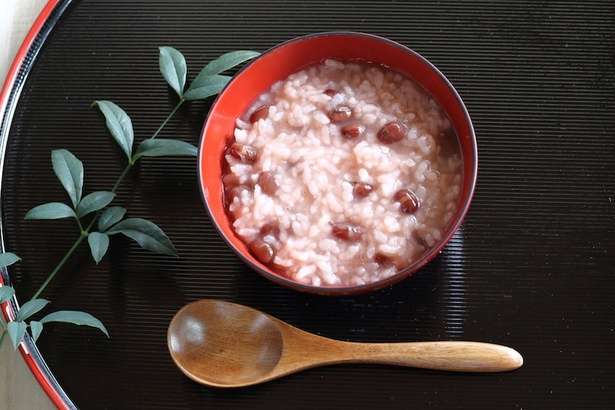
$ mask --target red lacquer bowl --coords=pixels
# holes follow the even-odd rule
[[[265,277],[277,283],[300,291],[328,295],[344,295],[364,293],[385,287],[410,276],[438,255],[460,225],[469,207],[477,178],[477,150],[475,134],[469,115],[459,95],[444,75],[423,57],[406,47],[384,38],[368,34],[349,32],[333,32],[304,36],[283,43],[267,51],[237,74],[214,102],[203,128],[198,163],[199,183],[206,206],[214,223],[225,240],[242,259]],[[321,62],[328,58],[343,60],[360,60],[384,65],[415,80],[431,93],[448,114],[456,131],[461,147],[464,166],[463,184],[458,209],[441,241],[410,266],[387,279],[360,286],[344,287],[304,285],[278,274],[252,256],[246,246],[234,232],[224,208],[222,179],[222,156],[229,137],[233,134],[236,118],[240,117],[254,100],[276,82],[304,68]]]

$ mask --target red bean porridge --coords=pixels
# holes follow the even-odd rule
[[[368,64],[328,61],[298,72],[275,84],[257,100],[241,119],[237,119],[233,138],[225,152],[226,172],[223,178],[227,210],[233,221],[233,228],[257,259],[297,282],[319,286],[348,286],[365,284],[381,280],[412,264],[441,239],[457,207],[462,175],[462,162],[458,142],[447,116],[423,89],[411,80],[383,67]]]

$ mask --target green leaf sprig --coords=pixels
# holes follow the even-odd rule
[[[100,321],[88,313],[77,311],[56,311],[36,320],[29,320],[46,308],[50,302],[39,297],[86,237],[94,262],[99,263],[108,251],[111,237],[120,234],[133,240],[144,249],[170,256],[177,256],[177,252],[172,242],[160,227],[148,220],[134,217],[126,218],[127,210],[121,206],[110,206],[116,198],[116,192],[124,178],[138,161],[147,157],[180,156],[197,156],[197,147],[184,141],[157,138],[161,131],[184,103],[188,101],[202,100],[217,94],[227,85],[232,77],[220,74],[258,56],[259,52],[243,50],[227,53],[208,63],[198,74],[186,90],[187,66],[184,56],[177,50],[171,47],[159,47],[159,69],[163,77],[179,98],[178,102],[152,136],[144,140],[134,149],[135,132],[130,116],[118,105],[112,101],[102,100],[95,101],[92,105],[97,107],[104,117],[107,129],[127,159],[127,164],[110,190],[90,192],[84,196],[84,164],[68,149],[58,149],[51,152],[51,160],[53,171],[68,195],[70,203],[51,202],[35,206],[24,217],[28,220],[47,220],[73,218],[79,229],[79,236],[51,272],[32,298],[18,309],[13,320],[6,322],[0,317],[0,345],[7,333],[16,349],[29,328],[32,337],[36,342],[47,322],[62,322],[95,327],[109,337],[108,331]],[[20,260],[15,254],[0,252],[0,268],[5,268]],[[14,288],[0,285],[0,305],[14,298]]]
[[[49,300],[33,298],[22,305],[16,312],[14,320],[7,322],[0,316],[0,345],[7,333],[15,350],[23,339],[28,328],[30,328],[31,335],[35,342],[40,335],[43,329],[43,324],[51,322],[63,322],[84,325],[97,328],[109,337],[108,331],[100,321],[88,313],[76,311],[59,311],[48,314],[39,320],[31,320],[27,322],[30,318],[40,312],[49,304]],[[21,259],[18,256],[9,252],[4,253],[0,253],[0,268],[5,268],[15,263]],[[14,288],[8,286],[0,286],[0,304],[6,303],[12,299],[15,294]]]
[[[160,47],[159,62],[161,72],[166,81],[176,92],[181,100],[186,100],[191,101],[204,99],[217,94],[227,85],[232,77],[219,74],[258,56],[260,53],[254,51],[242,50],[230,52],[223,55],[207,64],[198,74],[190,85],[187,91],[184,92],[186,77],[186,63],[182,54],[171,47]]]

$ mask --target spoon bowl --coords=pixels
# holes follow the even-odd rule
[[[169,351],[175,363],[189,378],[206,385],[218,387],[243,387],[268,381],[285,375],[316,366],[341,363],[375,363],[451,371],[478,372],[497,372],[515,370],[524,363],[519,353],[508,347],[486,343],[453,341],[444,342],[388,343],[356,343],[334,340],[309,333],[296,328],[280,320],[252,308],[224,301],[205,299],[189,304],[181,309],[171,321],[167,335]]]
[[[259,311],[231,303],[215,300],[203,300],[188,305],[179,311],[171,323],[168,333],[168,341],[169,349],[177,365],[189,377],[199,382],[222,387],[231,385],[250,384],[254,380],[260,379],[271,373],[281,358],[283,346],[282,334],[277,324],[267,315]]]

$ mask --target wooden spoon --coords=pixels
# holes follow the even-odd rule
[[[513,349],[499,345],[483,343],[454,341],[439,342],[393,343],[354,343],[335,340],[308,333],[266,314],[251,308],[236,304],[217,300],[200,300],[183,307],[171,321],[168,331],[168,348],[175,363],[189,378],[206,385],[229,388],[247,386],[261,383],[311,367],[342,363],[374,363],[463,372],[499,372],[517,369],[524,363],[521,355]]]

